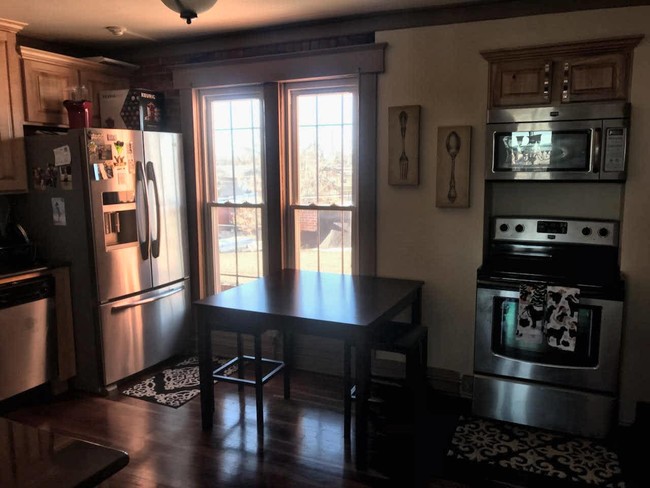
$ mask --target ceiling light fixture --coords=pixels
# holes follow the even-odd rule
[[[216,4],[217,0],[162,0],[162,3],[166,5],[170,9],[176,12],[180,13],[180,17],[186,20],[187,24],[191,24],[192,19],[197,18],[199,13],[203,12],[210,9]]]
[[[128,30],[124,27],[118,26],[108,26],[106,27],[105,27],[109,32],[115,36],[123,36],[123,34]]]

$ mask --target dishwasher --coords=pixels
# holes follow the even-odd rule
[[[45,276],[12,282],[0,285],[0,401],[45,383],[51,379],[55,361],[53,344],[54,282],[52,276]]]

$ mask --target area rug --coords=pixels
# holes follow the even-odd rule
[[[483,464],[505,470],[513,470],[534,475],[540,479],[546,479],[549,486],[587,486],[607,488],[626,488],[617,454],[597,441],[513,424],[478,418],[461,416],[447,454],[451,459]]]
[[[200,393],[198,357],[190,357],[173,366],[164,369],[157,373],[120,392],[128,396],[174,408],[180,407],[195,397]],[[229,360],[222,358],[213,358],[214,369],[223,364]],[[229,375],[237,370],[237,366],[232,366],[221,374]]]

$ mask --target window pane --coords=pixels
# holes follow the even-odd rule
[[[221,291],[242,283],[242,279],[249,278],[254,279],[263,275],[262,221],[260,208],[237,208],[212,206],[213,228],[217,230],[213,238],[215,256],[214,261],[219,263],[214,272]]]
[[[326,94],[318,95],[318,114],[317,119],[319,125],[326,125],[330,124],[335,125],[340,125],[342,122],[343,98],[341,93],[335,93],[333,94]]]
[[[296,260],[298,269],[307,270],[351,274],[352,270],[351,253],[351,211],[311,210],[296,209],[294,213],[295,221]]]
[[[300,95],[296,97],[298,101],[297,124],[297,152],[295,164],[297,185],[297,193],[292,201],[302,205],[316,204],[323,205],[353,205],[353,161],[354,149],[352,104],[354,99],[351,93],[341,92],[312,95]],[[316,128],[312,125],[317,122]]]
[[[342,163],[343,140],[342,135],[341,126],[320,126],[318,132],[319,154],[319,163],[318,178],[319,188],[318,203],[327,205],[332,204],[340,204],[342,201],[342,180],[343,176]]]
[[[298,126],[312,126],[316,125],[316,109],[317,97],[314,95],[302,95],[297,97],[297,110]]]
[[[212,101],[209,106],[212,116],[213,125],[212,130],[212,145],[216,196],[212,200],[222,203],[226,202],[247,203],[262,203],[263,199],[261,131],[261,105],[260,100],[254,98],[246,99]]]
[[[302,127],[298,129],[298,168],[299,204],[309,204],[317,201],[318,189],[317,171],[318,167],[317,149],[317,129],[314,127]]]

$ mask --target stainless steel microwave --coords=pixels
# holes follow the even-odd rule
[[[630,104],[622,102],[578,104],[557,107],[547,107],[496,109],[488,111],[486,180],[578,180],[623,181],[626,175],[627,146],[630,116]]]

